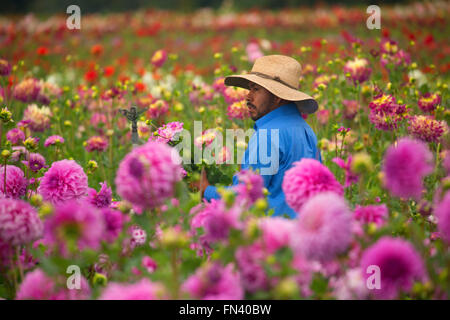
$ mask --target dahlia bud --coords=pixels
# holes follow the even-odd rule
[[[183,111],[184,107],[182,103],[178,102],[177,102],[174,107],[175,111],[179,112]]]
[[[174,228],[175,227],[171,227],[163,231],[163,233],[161,237],[161,242],[164,247],[171,248],[181,248],[185,246],[188,242],[188,236],[182,231],[180,231]]]
[[[11,155],[11,152],[8,150],[3,150],[1,153],[2,159],[3,157],[6,161]]]
[[[95,172],[98,167],[98,165],[96,161],[94,160],[89,160],[87,166],[87,170],[88,174],[93,174],[91,173]]]
[[[28,137],[24,142],[23,140],[23,144],[28,151],[31,152],[35,152],[38,148],[38,146],[39,138],[32,137]]]
[[[356,174],[360,174],[369,173],[373,171],[373,163],[371,157],[365,152],[362,152],[355,154],[352,159],[351,168],[352,172]]]
[[[285,300],[288,299],[293,298],[299,291],[299,289],[297,283],[294,279],[290,278],[286,278],[286,279],[281,280],[278,284],[274,289],[274,293],[275,299]]]
[[[427,201],[423,199],[419,202],[418,207],[418,211],[422,216],[426,217],[431,215],[433,211],[430,202]]]
[[[42,219],[47,216],[53,213],[53,209],[54,209],[51,203],[47,202],[44,202],[40,208],[38,212],[40,218]]]
[[[7,109],[9,108],[5,107],[1,109],[0,114],[0,120],[4,121],[2,122],[5,123],[10,122],[12,118],[12,113]]]
[[[224,201],[226,205],[228,208],[232,206],[234,202],[235,198],[235,192],[231,191],[233,190],[224,189],[221,193]]]
[[[31,197],[31,204],[36,207],[41,207],[43,203],[43,197],[39,194],[33,194]]]
[[[257,239],[259,236],[261,232],[260,228],[259,227],[258,220],[255,218],[251,218],[247,223],[245,233],[246,237],[250,240]]]
[[[92,279],[93,286],[94,285],[106,286],[107,282],[108,281],[106,276],[104,274],[100,273],[95,273]]]
[[[321,138],[323,139],[319,140],[318,145],[319,149],[323,150],[327,150],[329,145],[329,140],[325,138]]]
[[[368,224],[368,226],[367,231],[368,235],[374,235],[377,230],[377,225],[374,223],[372,222]]]
[[[125,201],[121,201],[118,206],[119,211],[120,211],[125,214],[129,212],[132,208],[131,204],[129,202]]]
[[[255,205],[256,209],[260,211],[265,211],[267,208],[268,207],[267,202],[265,199],[261,199],[261,198],[256,200]]]

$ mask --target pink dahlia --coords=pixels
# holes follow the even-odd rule
[[[152,258],[148,256],[144,256],[141,261],[142,265],[149,273],[153,273],[157,268],[158,267],[156,261],[152,259]]]
[[[369,66],[369,63],[367,59],[365,59],[355,58],[355,59],[348,61],[344,66],[344,72],[350,74],[350,78],[356,86],[358,83],[362,83],[369,79],[369,78],[371,74],[372,70]]]
[[[241,286],[240,281],[239,274],[233,270],[233,265],[230,264],[223,268],[217,261],[200,268],[183,283],[182,287],[182,291],[187,292],[192,298],[204,300],[240,300],[244,298],[244,292]]]
[[[21,162],[24,164],[33,172],[37,173],[40,169],[49,167],[44,163],[46,163],[45,158],[41,155],[37,153],[28,153],[27,156],[26,160]]]
[[[224,77],[220,77],[215,79],[212,86],[214,90],[219,92],[221,93],[227,88],[224,83]]]
[[[444,197],[443,199],[438,205],[435,210],[435,215],[438,219],[438,229],[441,237],[448,243],[450,243],[450,192],[447,192]]]
[[[105,137],[101,136],[93,136],[86,141],[85,149],[89,152],[97,151],[100,152],[104,152],[108,147],[108,141]]]
[[[6,165],[6,191],[5,188],[4,182],[5,172],[5,166],[0,167],[0,191],[4,196],[14,198],[19,198],[25,195],[27,185],[28,185],[27,179],[24,176],[23,171],[19,168],[13,165]]]
[[[151,63],[157,68],[160,68],[164,64],[167,59],[167,53],[165,50],[159,49],[161,50],[157,50],[153,55],[151,59]]]
[[[398,141],[397,146],[390,146],[387,150],[383,160],[383,169],[385,180],[385,186],[394,196],[406,198],[413,198],[420,200],[423,188],[423,178],[432,172],[433,168],[432,164],[433,156],[426,144],[422,142],[408,138],[403,138]]]
[[[64,160],[53,162],[50,168],[42,178],[37,192],[42,195],[44,200],[54,204],[73,199],[79,199],[85,195],[88,187],[87,177],[83,170],[83,168],[73,160],[68,160],[64,159]]]
[[[40,84],[38,80],[33,78],[28,78],[23,80],[14,87],[13,94],[14,98],[25,103],[30,102],[36,101],[38,97],[41,90]]]
[[[51,145],[55,145],[62,144],[66,141],[60,136],[56,135],[52,135],[47,138],[44,143],[44,147],[49,147]]]
[[[359,268],[346,270],[345,274],[340,277],[332,283],[334,295],[337,299],[342,300],[357,300],[368,299],[369,291],[366,285],[366,281],[365,281]]]
[[[318,193],[327,191],[331,191],[341,195],[343,194],[343,187],[336,179],[329,169],[318,161],[317,160],[304,158],[300,161],[294,162],[293,167],[286,171],[282,184],[282,188],[285,194],[287,204],[297,212],[300,212],[302,206],[309,198]]]
[[[163,204],[166,199],[173,196],[175,184],[183,178],[180,164],[181,160],[175,149],[163,143],[149,141],[144,145],[134,149],[121,161],[115,181],[117,188],[117,193],[124,199],[135,205],[145,208],[153,208]]]
[[[343,112],[344,118],[351,120],[352,119],[356,116],[360,107],[357,100],[343,100],[342,103],[344,107]]]
[[[375,126],[377,129],[387,131],[396,129],[398,127],[398,123],[405,119],[407,115],[406,105],[397,104],[396,99],[391,95],[387,95],[380,93],[382,94],[377,95],[373,101],[369,105],[370,110],[369,119]]]
[[[103,215],[104,222],[105,228],[105,232],[104,239],[110,243],[115,241],[118,237],[122,229],[125,222],[125,217],[120,211],[108,208],[103,208],[101,211]]]
[[[157,129],[157,135],[155,139],[154,137],[154,141],[167,143],[171,141],[177,140],[177,135],[183,131],[183,123],[181,122],[170,122],[161,127]]]
[[[110,187],[108,187],[106,181],[102,183],[100,183],[101,187],[101,188],[98,192],[94,189],[92,188],[88,188],[87,192],[87,196],[88,202],[89,202],[94,206],[98,208],[105,208],[110,206],[111,205],[112,197],[112,191]]]
[[[211,202],[206,204],[205,208],[194,217],[191,222],[191,226],[199,227],[203,227],[205,231],[205,235],[201,238],[209,243],[211,242],[227,240],[231,229],[236,229],[240,228],[240,223],[239,218],[241,213],[238,207],[234,206],[228,209],[224,202],[221,198],[220,200],[212,199]]]
[[[261,290],[269,290],[269,279],[263,267],[263,265],[268,256],[268,254],[259,242],[253,244],[248,246],[241,246],[236,250],[235,257],[239,272],[241,284],[245,290],[252,293]]]
[[[169,106],[167,102],[163,100],[159,99],[150,104],[148,111],[146,113],[147,117],[153,119],[157,118],[164,114],[169,110]]]
[[[199,148],[210,146],[218,135],[219,135],[219,132],[215,129],[207,129],[199,136],[194,138],[194,145],[198,147]]]
[[[443,135],[445,135],[448,130],[448,127],[445,121],[439,121],[434,119],[430,117],[420,115],[418,116],[412,116],[409,120],[409,124],[408,131],[413,137],[421,140],[427,142],[432,142],[439,143]]]
[[[15,128],[8,131],[6,136],[8,141],[10,141],[12,145],[14,145],[21,144],[24,139],[25,141],[25,135],[23,131],[17,128]]]
[[[373,296],[383,299],[395,299],[401,291],[408,292],[412,287],[414,281],[420,281],[425,280],[426,275],[424,265],[420,256],[411,243],[405,240],[399,238],[383,237],[370,247],[364,251],[360,264],[363,275],[366,280],[374,273],[368,272],[370,266],[377,266],[380,271],[380,289],[372,289]]]
[[[43,233],[43,224],[38,215],[36,210],[31,205],[24,201],[15,199],[4,198],[0,200],[0,242],[8,243],[13,246],[24,245],[32,242],[40,238]]]
[[[344,160],[338,157],[332,159],[332,161],[338,165],[341,168],[345,170],[345,182],[344,187],[348,187],[355,183],[357,183],[359,179],[357,175],[353,173],[351,169],[352,165],[352,157],[350,154],[346,162],[345,160]]]
[[[134,284],[109,283],[107,287],[103,291],[99,299],[102,300],[153,300],[164,299],[165,291],[164,287],[161,284],[153,282],[145,278]]]
[[[231,87],[226,87],[222,92],[222,94],[227,104],[232,104],[232,103],[240,101],[245,100],[246,96],[247,96],[248,90],[246,89],[236,87],[232,87],[230,86]]]
[[[293,250],[299,254],[310,260],[327,261],[333,259],[336,255],[345,251],[349,245],[352,238],[352,215],[344,199],[340,196],[332,192],[325,192],[317,195],[307,201],[300,211],[298,220],[294,227],[291,243]]]
[[[248,118],[249,114],[247,104],[245,98],[244,100],[238,101],[233,103],[228,106],[227,110],[227,114],[230,119],[231,119],[235,118],[244,120],[242,119]]]
[[[84,300],[89,299],[91,292],[87,281],[82,275],[80,281],[80,288],[68,289],[66,283],[66,278],[61,276],[60,283],[55,282],[52,277],[47,276],[41,269],[37,269],[28,273],[27,273],[17,292],[16,299],[21,300]]]
[[[264,182],[262,177],[257,173],[255,173],[250,170],[241,170],[237,175],[239,183],[233,188],[238,194],[238,198],[251,206],[257,200],[264,197],[263,190],[264,186]]]
[[[262,239],[264,246],[268,251],[272,253],[281,248],[285,246],[289,246],[292,235],[294,228],[294,221],[280,217],[265,217],[259,220],[261,231],[262,229]]]
[[[30,120],[29,128],[33,131],[38,132],[42,132],[49,128],[51,119],[52,113],[49,107],[45,106],[39,107],[35,104],[30,104],[26,109],[23,116],[23,120]]]
[[[379,205],[375,205],[361,206],[357,205],[354,211],[354,218],[359,221],[365,224],[371,223],[375,223],[377,226],[381,226],[385,224],[386,220],[388,217],[388,207],[384,204]]]
[[[438,94],[434,93],[426,93],[420,97],[418,101],[418,105],[421,110],[425,112],[430,112],[436,109],[436,108],[439,104],[441,102],[441,98]]]
[[[104,234],[104,221],[102,216],[98,209],[83,201],[70,200],[55,206],[54,213],[45,220],[45,238],[47,242],[56,245],[64,255],[68,248],[70,251],[79,250],[86,248],[98,249]]]
[[[10,63],[7,60],[0,58],[0,76],[8,76],[10,73],[12,69],[12,67]]]
[[[246,49],[247,57],[249,62],[255,62],[255,60],[263,56],[264,55],[261,51],[259,46],[257,42],[249,42],[251,43],[247,44]]]

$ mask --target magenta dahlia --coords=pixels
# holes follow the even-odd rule
[[[96,190],[92,188],[88,188],[87,193],[87,198],[90,203],[94,206],[100,208],[105,208],[110,206],[112,201],[112,191],[110,187],[108,187],[106,181],[102,183],[100,183],[101,187],[101,189],[97,192]]]
[[[6,165],[6,189],[4,181],[5,173],[5,166],[0,167],[0,191],[4,196],[14,198],[19,198],[25,195],[27,185],[28,185],[27,179],[24,176],[23,171],[19,168],[13,165]]]
[[[21,144],[24,139],[25,141],[25,135],[23,131],[18,128],[14,128],[8,131],[6,136],[8,141],[10,141],[12,145],[14,145]]]
[[[78,163],[73,160],[64,159],[64,160],[53,162],[50,168],[42,178],[37,192],[42,195],[43,199],[54,204],[73,199],[79,199],[85,195],[88,187],[87,177],[82,168]]]
[[[68,289],[66,283],[66,277],[62,278],[57,282],[52,278],[44,273],[41,269],[37,269],[28,273],[27,273],[17,292],[16,299],[21,300],[84,300],[89,299],[91,292],[87,281],[82,275],[80,279],[80,288]]]
[[[43,234],[43,224],[34,207],[24,201],[17,199],[4,198],[0,200],[0,242],[8,243],[13,246],[24,245],[32,242],[40,238]]]
[[[388,207],[384,204],[379,205],[375,205],[361,206],[357,205],[354,211],[354,216],[355,220],[361,221],[361,222],[366,224],[370,223],[374,223],[378,226],[382,226],[386,221],[388,217]]]
[[[304,158],[300,161],[294,163],[292,168],[286,171],[283,181],[282,186],[288,205],[297,212],[300,212],[302,206],[309,198],[318,193],[327,191],[331,191],[341,195],[343,194],[343,187],[336,179],[332,173],[327,167],[323,165],[317,160]]]
[[[146,208],[154,208],[164,203],[165,199],[173,196],[175,184],[182,179],[182,173],[180,164],[181,160],[175,149],[163,143],[149,141],[144,145],[134,149],[121,161],[115,181],[117,188],[117,193],[124,199],[139,207]]]
[[[86,248],[98,249],[101,241],[104,235],[104,221],[100,211],[85,201],[70,200],[55,206],[54,213],[45,220],[45,240],[51,243],[58,247],[64,255],[68,248],[70,251],[79,250]]]
[[[214,262],[201,267],[182,284],[182,291],[188,293],[192,298],[204,300],[240,300],[244,298],[244,292],[241,286],[239,274],[233,270],[233,266],[231,263],[225,267],[221,266],[218,262]]]
[[[385,299],[396,299],[401,291],[408,292],[412,287],[414,281],[420,281],[425,280],[426,275],[424,265],[420,256],[411,243],[405,240],[398,238],[386,237],[382,238],[370,247],[364,251],[360,262],[361,270],[366,281],[373,273],[369,272],[369,266],[375,266],[379,268],[380,272],[380,289],[372,289],[373,295],[378,298]]]
[[[397,146],[390,146],[386,152],[383,161],[383,169],[385,180],[385,186],[394,196],[406,198],[413,198],[420,200],[423,188],[423,178],[432,172],[433,168],[432,164],[433,156],[425,143],[420,141],[407,138],[403,138],[398,141]]]
[[[298,219],[294,227],[291,240],[291,244],[294,251],[310,260],[327,261],[333,259],[336,255],[345,251],[349,245],[352,238],[352,217],[351,212],[345,201],[341,196],[331,192],[325,192],[316,195],[306,202],[300,211]]]
[[[435,215],[438,219],[438,229],[441,237],[448,243],[450,243],[450,192],[447,192],[442,200],[435,209]]]
[[[164,299],[165,293],[165,289],[161,284],[153,282],[145,278],[134,284],[109,283],[102,293],[99,299],[102,300],[153,300]]]
[[[430,112],[436,109],[436,108],[439,104],[441,102],[441,98],[438,94],[434,93],[426,93],[420,97],[418,101],[418,105],[421,110],[425,112]]]
[[[413,137],[421,140],[427,142],[432,142],[439,143],[443,135],[445,135],[448,130],[448,127],[445,121],[439,121],[432,118],[433,117],[419,115],[410,117],[409,121],[408,131]]]

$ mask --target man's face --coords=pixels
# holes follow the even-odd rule
[[[248,110],[249,110],[250,116],[255,122],[257,120],[274,109],[276,97],[271,93],[263,87],[257,84],[250,82],[249,87],[249,91],[246,98]]]

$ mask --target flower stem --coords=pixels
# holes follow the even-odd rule
[[[173,275],[173,293],[172,297],[175,301],[179,299],[179,286],[180,288],[179,280],[179,276],[177,258],[178,249],[174,248],[171,252],[171,260]]]

